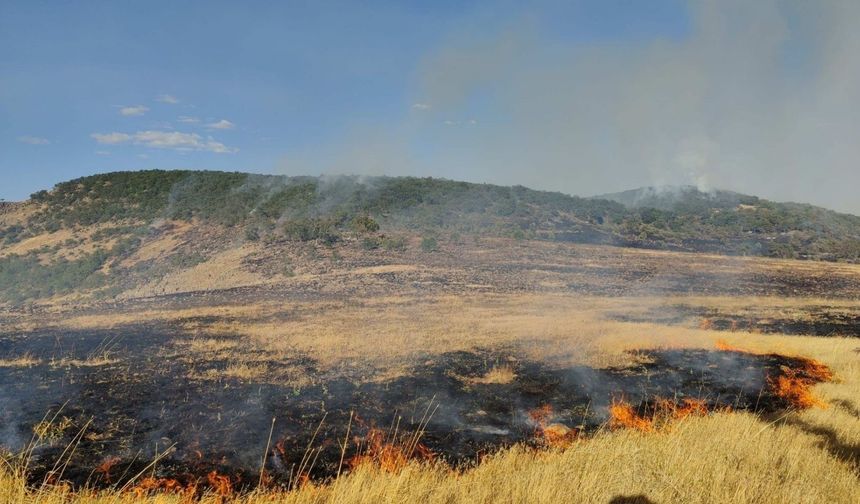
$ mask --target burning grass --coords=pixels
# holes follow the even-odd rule
[[[535,437],[539,445],[552,448],[566,448],[570,446],[579,439],[580,431],[578,428],[572,428],[562,423],[556,421],[556,416],[551,405],[547,404],[528,412],[529,419],[535,424]]]
[[[644,494],[654,501],[747,502],[820,500],[836,502],[856,500],[858,416],[856,341],[736,333],[721,351],[708,351],[716,336],[713,331],[601,320],[600,314],[632,300],[575,300],[552,296],[488,297],[479,302],[455,298],[372,300],[361,306],[296,304],[283,322],[271,320],[271,307],[205,309],[187,340],[174,330],[160,340],[161,322],[120,328],[128,336],[108,367],[84,369],[44,366],[44,376],[57,378],[50,387],[24,381],[26,368],[6,367],[0,377],[7,412],[22,406],[7,399],[38,387],[47,405],[71,401],[67,413],[73,424],[49,440],[32,469],[51,464],[90,415],[97,417],[82,437],[66,474],[78,487],[42,489],[43,497],[88,502],[129,502],[138,495],[159,502],[179,502],[190,494],[206,500],[228,481],[239,501],[281,500],[294,502],[407,500],[470,501],[521,500],[607,502],[615,496]],[[117,495],[130,476],[141,472],[154,454],[127,452],[116,462],[113,447],[169,446],[175,442],[175,450]],[[23,489],[19,476],[3,474],[0,485],[14,502],[28,502],[40,486]],[[430,397],[437,393],[439,408],[415,446],[409,443]],[[33,336],[15,344],[15,355],[29,354],[40,363],[50,362]],[[87,358],[86,335],[100,341],[100,332],[63,331],[83,361]],[[381,353],[380,363],[397,363],[398,373],[379,379],[370,351]],[[78,488],[88,480],[104,489],[101,498]],[[272,416],[277,416],[270,450],[264,447]],[[308,439],[325,413],[329,416],[312,445]],[[313,377],[299,388],[285,379],[291,376]],[[363,418],[345,432],[352,410]],[[474,348],[502,348],[498,355],[475,352]],[[51,352],[58,338],[49,333],[44,341]],[[232,374],[242,365],[262,367]],[[111,410],[111,419],[91,414]],[[626,414],[632,425],[615,420]],[[409,360],[417,347],[421,360]],[[745,414],[758,408],[764,417]],[[82,397],[84,408],[71,408]]]
[[[215,389],[207,382],[177,382],[175,377],[187,374],[183,367],[134,367],[129,363],[104,369],[121,373],[90,384],[60,417],[69,424],[51,437],[40,435],[28,468],[33,483],[47,479],[70,482],[76,486],[131,485],[142,493],[160,490],[199,494],[206,491],[249,490],[262,484],[293,489],[311,482],[327,481],[345,472],[361,471],[365,465],[397,473],[414,462],[437,462],[455,469],[468,468],[482,457],[516,445],[538,448],[568,449],[607,427],[649,433],[669,430],[678,420],[707,415],[712,411],[745,410],[767,413],[801,405],[772,384],[781,377],[808,387],[832,376],[826,366],[810,359],[735,351],[663,349],[638,351],[633,365],[599,368],[584,366],[558,367],[497,351],[450,352],[416,364],[406,375],[386,381],[361,383],[334,377],[301,390],[247,383],[246,377],[224,376]],[[135,446],[139,439],[156,439],[170,450],[151,453],[159,461],[151,469],[115,446]],[[79,388],[70,384],[86,378],[69,375],[76,368],[67,368],[58,377],[56,397]],[[88,417],[88,412],[101,406],[101,397],[111,397],[117,413],[108,418]],[[130,374],[159,391],[156,397],[141,396],[141,383],[127,381]],[[273,443],[259,446],[270,415],[281,414],[270,425]],[[59,463],[68,468],[58,480],[53,469]],[[247,463],[263,453],[262,466]],[[313,370],[313,361],[300,361]],[[611,399],[621,393],[627,401]],[[150,478],[136,481],[135,474]],[[502,374],[505,379],[485,379]]]
[[[829,367],[814,359],[803,357],[792,357],[792,365],[780,365],[780,373],[773,376],[767,376],[769,392],[784,402],[787,407],[799,409],[808,409],[814,407],[827,408],[827,403],[814,395],[812,387],[817,384],[832,381],[834,377],[833,373]],[[723,340],[717,340],[716,345],[719,350],[729,352],[752,354],[757,354],[734,346]]]
[[[613,401],[609,408],[609,420],[608,425],[610,429],[631,429],[643,432],[655,432],[659,430],[665,430],[671,427],[675,421],[682,420],[690,417],[705,416],[713,411],[706,400],[695,398],[684,398],[678,401],[661,398],[657,398],[651,402],[644,404],[637,408],[622,399]],[[729,406],[723,405],[718,408],[722,411],[732,410]]]
[[[380,429],[372,429],[362,438],[354,440],[360,447],[360,453],[350,458],[347,464],[353,469],[368,465],[389,472],[401,471],[412,460],[418,460],[428,462],[434,460],[434,452],[421,443],[419,435],[412,435],[399,438],[388,434]]]
[[[623,401],[619,401],[614,403],[609,407],[610,421],[609,428],[628,428],[644,432],[651,432],[654,430],[652,418],[648,418],[640,415],[632,405]]]
[[[399,471],[388,472],[368,463],[326,485],[309,485],[289,491],[269,489],[234,497],[239,504],[288,503],[464,502],[568,502],[574,495],[577,502],[603,504],[621,496],[643,495],[653,502],[727,503],[800,502],[854,503],[860,498],[857,476],[847,464],[819,449],[819,438],[787,424],[767,424],[754,415],[718,413],[707,417],[693,417],[663,435],[655,436],[632,430],[604,431],[585,443],[577,443],[564,450],[544,451],[516,448],[488,457],[478,467],[457,473],[435,464],[408,464]],[[177,504],[188,501],[180,489],[167,494],[108,491],[71,493],[69,489],[54,487],[39,491],[26,488],[22,479],[0,468],[0,486],[5,504],[43,503],[120,504],[143,502],[154,504]],[[201,503],[223,502],[218,495],[201,495]]]

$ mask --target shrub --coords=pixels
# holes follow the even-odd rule
[[[365,215],[361,215],[354,218],[352,222],[352,228],[358,232],[363,233],[370,233],[378,231],[380,228],[379,224],[375,220],[370,217]]]
[[[291,277],[295,276],[295,272],[291,261],[288,257],[283,260],[281,271],[281,274],[286,277]]]
[[[421,247],[422,251],[427,252],[434,252],[438,250],[438,245],[437,240],[433,237],[423,237],[421,243]]]
[[[331,219],[309,218],[307,219],[299,219],[287,221],[283,226],[284,235],[290,240],[306,242],[309,241],[320,240],[327,244],[331,244],[341,240],[337,232],[335,224]]]
[[[363,238],[362,243],[362,248],[365,250],[373,250],[378,249],[381,245],[383,241],[379,238],[374,236],[368,236]]]
[[[99,271],[109,255],[103,250],[99,250],[74,260],[61,259],[52,264],[44,265],[40,263],[38,255],[32,254],[24,256],[12,255],[0,259],[0,294],[14,302],[66,293],[81,288],[94,288],[102,286],[107,278]]]
[[[170,256],[169,261],[172,266],[184,269],[193,267],[206,261],[206,257],[200,253],[194,252],[187,253],[181,252]]]
[[[252,241],[254,242],[260,240],[259,231],[254,227],[249,227],[245,229],[245,239],[248,241]]]
[[[395,236],[384,236],[381,240],[381,244],[384,249],[388,251],[404,251],[407,245],[407,241],[405,237],[397,235]]]

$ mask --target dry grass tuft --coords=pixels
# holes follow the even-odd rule
[[[41,360],[37,359],[30,354],[24,354],[22,355],[13,357],[9,357],[0,359],[0,367],[31,367],[36,365],[41,364]]]
[[[509,365],[501,365],[494,367],[481,377],[468,380],[472,383],[483,384],[507,384],[512,382],[516,379],[516,374],[513,368]]]

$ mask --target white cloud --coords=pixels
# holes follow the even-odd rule
[[[458,126],[467,124],[470,125],[477,125],[478,123],[479,122],[475,119],[469,119],[466,121],[445,120],[444,119],[443,124],[447,126]]]
[[[146,113],[150,109],[142,105],[138,105],[134,106],[122,107],[120,110],[120,114],[124,116],[140,116]]]
[[[225,119],[220,119],[222,120],[216,122],[207,124],[206,127],[210,129],[228,130],[234,128],[235,124]]]
[[[102,134],[98,133],[94,133],[89,135],[94,139],[101,144],[108,144],[108,145],[124,143],[131,140],[131,136],[127,134],[123,133],[114,132],[112,133]]]
[[[131,135],[124,133],[114,132],[105,134],[95,133],[90,136],[100,144],[112,144],[131,143],[152,148],[169,149],[181,151],[204,151],[216,153],[233,153],[238,152],[237,148],[228,147],[210,137],[205,138],[195,133],[186,133],[171,131],[146,130],[137,132]]]
[[[179,116],[177,120],[178,122],[183,123],[191,123],[191,124],[200,122],[200,119],[196,117],[190,116]]]
[[[171,95],[167,94],[162,94],[157,96],[155,100],[158,102],[170,104],[177,104],[181,101],[179,99]]]
[[[147,159],[150,157],[146,154],[138,154],[137,157],[141,159]]]
[[[50,143],[48,139],[40,137],[30,136],[21,136],[17,137],[17,141],[23,143],[34,145],[46,145]]]
[[[432,107],[428,104],[424,103],[417,102],[419,103],[414,103],[411,108],[417,110],[427,110],[431,108]]]
[[[109,156],[111,152],[103,150],[98,150],[94,152],[96,153],[95,154],[102,156]]]

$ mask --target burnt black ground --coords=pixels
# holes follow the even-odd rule
[[[351,411],[355,416],[350,437],[358,440],[374,427],[406,433],[414,431],[429,408],[432,413],[421,442],[452,466],[469,465],[485,454],[516,443],[536,444],[535,425],[527,412],[548,405],[555,411],[549,420],[587,431],[599,428],[605,422],[608,405],[623,398],[644,411],[656,397],[680,400],[688,397],[706,400],[710,407],[730,406],[738,410],[773,411],[787,406],[766,392],[767,379],[798,363],[787,357],[700,350],[643,351],[638,354],[639,365],[624,368],[556,367],[520,358],[514,349],[482,349],[425,356],[402,377],[372,383],[318,369],[314,360],[301,355],[268,363],[273,375],[301,372],[313,378],[313,385],[302,388],[229,379],[199,380],[187,360],[166,357],[162,350],[176,344],[178,329],[167,324],[140,324],[114,331],[58,332],[49,331],[0,336],[0,354],[31,354],[43,363],[32,367],[0,367],[0,444],[16,452],[31,440],[34,426],[50,412],[65,420],[64,428],[34,451],[30,474],[34,484],[45,479],[75,435],[87,426],[61,477],[77,485],[107,486],[121,484],[170,447],[175,450],[156,465],[154,475],[192,480],[214,470],[230,475],[238,488],[255,484],[274,417],[273,440],[267,458],[267,471],[278,481],[287,482],[309,447],[320,450],[309,475],[322,480],[336,474],[341,447]],[[474,381],[499,364],[511,367],[517,376],[511,383],[484,384]],[[68,364],[70,358],[83,360],[108,348],[112,361],[99,367]],[[95,468],[115,457],[119,460],[108,472],[98,472]],[[205,366],[221,370],[229,363],[210,360]],[[346,458],[358,453],[358,444],[350,441]],[[320,432],[311,443],[311,436],[321,423]]]

